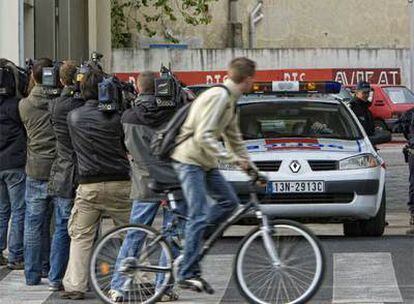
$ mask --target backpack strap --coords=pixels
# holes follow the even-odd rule
[[[217,84],[210,87],[211,88],[216,87],[220,87],[226,90],[229,96],[230,94],[231,96],[231,92],[228,87],[223,84]]]

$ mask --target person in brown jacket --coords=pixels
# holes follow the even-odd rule
[[[178,284],[181,288],[199,291],[214,292],[208,283],[201,278],[201,271],[198,258],[206,228],[208,232],[218,224],[228,218],[239,205],[239,200],[232,187],[224,178],[218,170],[218,161],[230,163],[238,166],[247,171],[254,166],[251,162],[240,133],[236,111],[236,103],[241,94],[251,92],[255,70],[255,63],[247,58],[237,58],[231,61],[228,71],[228,79],[223,83],[226,88],[220,87],[211,88],[201,94],[193,103],[187,118],[182,127],[176,142],[183,142],[176,147],[171,157],[175,161],[174,166],[177,172],[188,207],[188,213],[189,219],[186,225],[186,237],[184,249],[184,255],[178,275]],[[209,207],[208,194],[217,201],[213,206]],[[226,148],[220,143],[220,139],[224,140]]]

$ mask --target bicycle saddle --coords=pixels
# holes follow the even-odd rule
[[[161,183],[154,180],[150,180],[148,183],[148,187],[153,191],[157,193],[164,193],[182,189],[180,184],[173,184]]]

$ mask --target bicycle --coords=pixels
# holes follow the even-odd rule
[[[216,230],[205,242],[200,256],[200,260],[205,256],[228,227],[239,220],[242,216],[252,212],[261,223],[242,239],[234,261],[233,272],[239,291],[244,298],[251,303],[265,304],[270,303],[306,303],[318,290],[323,277],[325,266],[325,257],[323,249],[319,241],[309,229],[301,224],[291,220],[276,220],[270,221],[266,215],[262,213],[255,184],[259,176],[249,183],[250,201],[239,208],[223,223]],[[174,261],[171,251],[171,245],[165,240],[165,236],[172,232],[176,227],[179,218],[186,218],[181,215],[177,215],[171,225],[160,232],[151,227],[143,225],[129,225],[113,229],[103,236],[96,246],[92,255],[90,266],[91,283],[95,292],[104,303],[115,303],[109,298],[108,293],[111,286],[112,276],[116,273],[121,273],[124,278],[124,282],[122,287],[123,297],[122,301],[126,303],[140,303],[151,304],[160,299],[164,292],[174,284],[174,280],[181,256]],[[121,248],[123,240],[133,234],[140,234],[142,238],[138,254],[126,257],[115,267],[119,251],[115,248]],[[173,210],[176,203],[172,192],[179,189],[179,185],[171,186],[154,183],[152,187],[153,191],[167,194],[168,198],[167,208]],[[182,238],[178,235],[170,240],[174,246],[182,247]],[[158,288],[153,284],[158,279]],[[160,255],[166,257],[160,262]]]

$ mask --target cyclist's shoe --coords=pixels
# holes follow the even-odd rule
[[[210,285],[210,284],[200,277],[193,277],[195,278],[191,278],[178,281],[178,287],[182,288],[183,289],[191,290],[197,292],[205,292],[209,294],[214,294],[214,290]]]
[[[112,302],[116,303],[120,303],[124,301],[124,297],[122,293],[114,289],[111,289],[108,294],[108,296]]]

